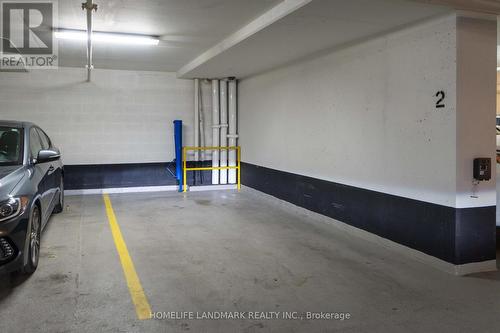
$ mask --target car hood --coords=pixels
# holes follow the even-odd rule
[[[3,198],[9,195],[18,183],[21,181],[25,174],[23,166],[0,166],[0,198]]]

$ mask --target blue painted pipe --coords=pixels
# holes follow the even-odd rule
[[[182,154],[182,120],[174,120],[174,133],[175,149],[176,171],[176,177],[179,184],[179,192],[183,191],[183,185]]]

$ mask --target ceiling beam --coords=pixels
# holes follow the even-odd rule
[[[191,78],[190,73],[203,64],[245,40],[288,15],[308,4],[314,0],[285,0],[265,13],[227,37],[184,66],[178,71],[177,76],[180,78]]]
[[[496,0],[412,0],[412,1],[436,5],[442,5],[451,7],[458,10],[472,11],[491,14],[500,15],[500,2]]]

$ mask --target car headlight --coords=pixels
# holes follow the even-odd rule
[[[0,202],[0,222],[13,218],[24,213],[28,204],[28,197],[20,197],[18,198],[11,198],[8,200]]]

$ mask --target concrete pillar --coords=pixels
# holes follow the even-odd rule
[[[495,128],[496,108],[497,29],[496,18],[485,19],[457,17],[457,79],[456,91],[457,111],[456,146],[456,190],[457,194],[456,209],[455,234],[456,264],[490,261],[491,266],[495,269],[496,245],[496,160],[495,156],[496,148],[496,132]],[[491,158],[492,178],[488,181],[476,182],[473,178],[473,159],[482,157]]]

